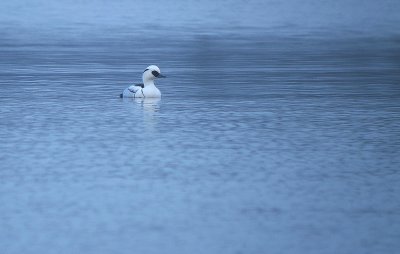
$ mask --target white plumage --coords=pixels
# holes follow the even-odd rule
[[[140,84],[132,85],[125,89],[121,95],[119,96],[122,98],[128,97],[133,98],[159,98],[161,97],[161,93],[157,87],[155,85],[154,81],[158,78],[165,78],[165,76],[161,74],[161,72],[159,68],[155,65],[150,65],[144,70],[142,78],[143,78],[143,84]]]

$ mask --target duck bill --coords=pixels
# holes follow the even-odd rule
[[[159,74],[157,78],[166,78],[167,76],[160,74]]]

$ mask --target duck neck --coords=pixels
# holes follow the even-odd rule
[[[145,80],[144,83],[144,87],[153,86],[155,86],[154,81],[155,80]]]

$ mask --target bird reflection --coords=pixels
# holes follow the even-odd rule
[[[138,112],[140,116],[141,114],[142,116],[142,123],[145,125],[143,126],[145,131],[141,133],[143,134],[142,135],[150,134],[148,133],[151,132],[155,131],[159,120],[158,113],[160,109],[160,103],[161,99],[159,98],[127,98],[133,102],[133,104],[137,106],[136,109],[140,108],[142,112],[141,113],[137,111],[136,110],[135,116]],[[152,135],[155,133],[151,134]]]
[[[152,113],[159,111],[161,98],[134,98],[133,100],[138,104],[140,104],[142,108],[145,112]]]

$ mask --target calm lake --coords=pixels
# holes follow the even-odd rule
[[[108,4],[98,0],[79,3],[73,7],[65,0],[53,5],[42,0],[35,4],[6,2],[0,5],[8,11],[0,20],[0,152],[0,252],[6,254],[35,253],[97,253],[236,253],[396,253],[400,247],[400,35],[378,28],[385,27],[391,30],[392,23],[377,23],[376,33],[371,34],[361,29],[356,33],[357,20],[334,31],[324,29],[335,25],[325,20],[322,28],[308,27],[304,21],[300,30],[290,22],[281,27],[280,16],[264,18],[262,9],[242,25],[236,17],[236,12],[249,16],[258,4],[234,12],[223,10],[220,18],[214,18],[221,6],[216,6],[204,20],[195,16],[197,9],[209,11],[208,2],[176,9],[166,6],[168,15],[149,21],[128,13],[135,4],[124,1]],[[120,99],[119,94],[129,85],[140,82],[143,69],[155,63],[168,78],[155,82],[163,95],[161,99]],[[184,23],[173,18],[181,14]],[[155,14],[164,12],[158,5]],[[278,5],[277,10],[285,9],[285,5]],[[323,13],[331,9],[324,6]]]

